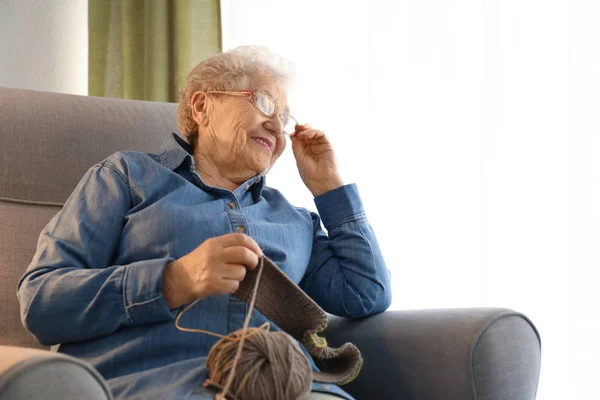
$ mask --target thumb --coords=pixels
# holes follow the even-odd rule
[[[305,146],[301,139],[295,139],[297,140],[292,140],[292,151],[297,163],[300,159],[301,159],[305,151]]]

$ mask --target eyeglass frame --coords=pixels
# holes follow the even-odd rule
[[[245,97],[251,100],[251,104],[264,116],[270,118],[277,113],[276,107],[271,115],[266,114],[256,103],[256,93],[260,92],[262,94],[266,96],[276,105],[275,101],[269,94],[265,92],[260,90],[255,89],[253,90],[229,91],[208,91],[205,93],[209,94],[213,93],[220,94],[226,94],[234,96]],[[284,111],[277,114],[284,128],[286,124],[281,121],[281,115],[286,115],[294,121],[298,125],[299,125],[298,121],[289,113]],[[283,135],[288,136],[292,135],[295,132],[287,133],[283,128]]]

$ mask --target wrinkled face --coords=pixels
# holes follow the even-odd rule
[[[261,173],[266,173],[274,164],[286,147],[286,140],[283,134],[283,126],[279,118],[279,113],[288,109],[287,97],[276,81],[269,77],[260,76],[251,80],[249,89],[263,91],[272,97],[276,104],[276,111],[273,116],[267,117],[260,112],[247,97],[210,93],[206,95],[206,116],[205,127],[199,122],[198,151],[205,157],[209,157],[216,165],[222,174],[243,181]]]

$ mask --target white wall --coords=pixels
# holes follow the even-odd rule
[[[0,0],[0,86],[86,95],[88,90],[88,13],[87,0]]]
[[[295,61],[299,75],[290,111],[299,121],[324,130],[333,140],[346,179],[357,182],[367,211],[393,276],[393,309],[501,306],[524,312],[534,321],[542,336],[542,373],[537,400],[589,399],[597,397],[597,361],[600,357],[600,296],[598,270],[600,263],[600,69],[600,3],[596,0],[483,0],[303,0],[253,0],[222,0],[224,48],[245,44],[262,44]],[[270,173],[266,183],[281,190],[295,204],[313,208],[312,199],[299,178],[289,150]]]

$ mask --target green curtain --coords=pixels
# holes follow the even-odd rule
[[[155,101],[177,102],[179,98],[179,91],[184,85],[188,72],[200,61],[222,50],[219,0],[88,0],[89,46],[89,95]]]

